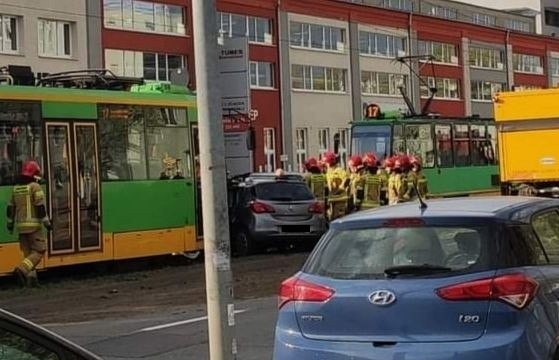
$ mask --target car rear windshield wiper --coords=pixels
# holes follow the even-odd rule
[[[430,264],[424,264],[420,265],[407,265],[395,266],[384,269],[384,273],[389,277],[396,277],[402,275],[420,275],[438,273],[443,273],[452,271],[452,269],[447,267]]]

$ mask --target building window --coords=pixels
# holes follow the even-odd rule
[[[470,65],[474,67],[488,68],[493,69],[504,70],[504,51],[496,49],[491,49],[475,47],[470,47],[469,52]]]
[[[471,81],[471,93],[472,100],[485,101],[492,101],[494,94],[503,90],[506,86],[505,84],[478,80],[479,81]]]
[[[218,30],[223,36],[232,37],[248,37],[250,42],[268,44],[272,44],[271,21],[270,19],[258,17],[252,17],[243,15],[227,13],[218,13]]]
[[[297,167],[302,173],[305,169],[305,163],[307,159],[308,155],[308,132],[307,128],[296,128],[296,155]]]
[[[457,50],[457,46],[453,44],[444,43],[428,41],[419,41],[418,46],[420,55],[431,55],[435,57],[436,62],[451,64],[458,64]]]
[[[405,89],[407,86],[407,75],[377,72],[363,71],[361,73],[361,90],[363,95],[400,95],[399,85],[403,85]]]
[[[274,84],[273,80],[274,76],[273,68],[273,64],[268,62],[250,62],[250,81],[251,87],[260,88],[273,88]]]
[[[413,7],[412,0],[383,0],[383,7],[388,8],[400,10],[412,11]]]
[[[559,27],[559,11],[556,11],[545,8],[545,21],[546,25],[552,26]]]
[[[184,57],[179,55],[148,53],[110,49],[105,49],[105,67],[110,70],[116,75],[121,76],[140,77],[146,80],[159,81],[170,81],[172,73],[178,69],[185,68]]]
[[[340,129],[338,130],[339,142],[338,152],[340,163],[340,164],[343,168],[347,168],[347,156],[349,148],[348,145],[348,130],[346,129]]]
[[[346,92],[346,70],[337,68],[328,68],[319,66],[299,65],[292,65],[292,88],[299,90],[308,90],[324,92]]]
[[[345,30],[340,28],[313,24],[294,22],[290,22],[290,41],[292,46],[324,50],[344,51],[345,47]]]
[[[105,27],[120,28],[128,28],[142,31],[178,34],[184,35],[186,27],[183,7],[136,0],[103,0],[104,20]]]
[[[514,71],[519,72],[531,73],[538,74],[543,74],[542,59],[540,56],[513,53],[513,67]]]
[[[442,99],[460,99],[459,84],[459,80],[455,79],[445,78],[436,78],[430,77],[422,79],[429,85],[429,88],[437,87],[437,93],[435,94],[435,98]],[[429,89],[422,85],[421,88],[421,97],[429,97]]]
[[[424,8],[422,12],[425,14],[438,17],[449,19],[453,19],[453,20],[457,19],[457,10],[453,8],[450,8],[433,5],[429,5]]]
[[[472,22],[475,24],[487,26],[496,26],[496,17],[491,15],[476,13],[474,13],[472,18]]]
[[[506,19],[505,23],[505,27],[509,29],[519,31],[526,32],[530,32],[531,28],[530,23],[518,20]]]
[[[62,57],[69,57],[72,55],[71,50],[71,30],[72,24],[68,22],[58,21],[53,20],[39,19],[38,22],[38,37],[39,55],[43,56]]]
[[[559,58],[550,58],[550,62],[551,74],[553,76],[559,76]]]
[[[322,159],[325,152],[329,151],[330,146],[329,129],[327,128],[319,128],[318,131],[318,145],[319,159]]]
[[[521,91],[534,90],[539,90],[544,88],[542,86],[534,85],[514,85],[513,87],[513,91],[517,92]]]
[[[5,53],[14,53],[18,52],[19,48],[18,39],[19,30],[18,26],[19,24],[18,17],[6,15],[0,15],[0,52]]]
[[[266,161],[265,167],[267,172],[271,172],[275,170],[276,163],[275,146],[275,128],[264,128],[264,153]]]
[[[392,58],[406,55],[406,42],[405,38],[389,35],[361,31],[359,32],[360,52],[361,54],[378,56],[388,57]]]

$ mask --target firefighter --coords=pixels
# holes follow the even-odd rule
[[[381,201],[382,179],[379,173],[379,163],[374,154],[370,153],[366,153],[363,157],[363,161],[365,176],[364,184],[363,199],[361,209],[367,209],[376,208],[381,206]]]
[[[378,171],[379,176],[381,180],[381,195],[380,193],[381,201],[381,205],[388,205],[388,183],[389,177],[394,166],[394,159],[391,157],[386,157],[381,164],[378,160],[376,165],[381,165]]]
[[[38,182],[40,178],[41,169],[37,162],[33,161],[28,161],[23,164],[20,178],[17,185],[13,187],[12,195],[7,208],[7,227],[9,232],[13,234],[14,226],[19,235],[20,247],[25,258],[14,270],[14,274],[22,286],[31,286],[38,285],[36,273],[35,269],[42,259],[46,250],[46,239],[42,232],[42,225],[49,231],[53,228],[46,212],[44,192]]]
[[[388,187],[388,205],[394,205],[400,203],[404,201],[404,196],[406,192],[406,187],[404,175],[404,170],[406,169],[408,161],[407,156],[403,155],[398,155],[393,158],[394,164],[393,168],[389,176]]]
[[[348,198],[347,193],[347,189],[349,185],[349,179],[345,170],[339,166],[339,162],[335,153],[331,152],[327,152],[322,156],[327,168],[326,177],[328,193],[328,217],[330,221],[345,215],[347,207],[347,202]]]
[[[407,194],[409,199],[414,199],[418,196],[415,190],[417,188],[421,197],[421,198],[425,198],[428,192],[427,180],[422,171],[422,159],[418,156],[410,156],[410,162],[411,170],[408,175],[408,185]]]
[[[350,179],[350,184],[348,194],[348,212],[359,211],[363,197],[362,196],[364,187],[364,182],[363,165],[361,157],[358,155],[353,155],[348,162],[348,166],[350,173],[349,177]]]
[[[306,182],[316,199],[323,202],[325,201],[326,176],[322,172],[322,170],[316,158],[310,157],[305,163],[305,167],[307,171],[305,175]]]

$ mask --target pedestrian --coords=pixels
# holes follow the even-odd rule
[[[17,183],[13,188],[12,195],[7,208],[7,227],[9,232],[13,234],[14,228],[18,232],[20,247],[24,256],[23,260],[14,270],[14,275],[22,286],[33,286],[38,285],[36,270],[37,265],[40,263],[46,250],[46,238],[41,230],[43,225],[48,231],[52,230],[51,222],[47,215],[46,209],[44,192],[38,182],[40,179],[41,170],[39,164],[34,161],[26,161],[23,165],[21,173]]]
[[[382,179],[378,167],[378,161],[373,153],[366,153],[363,157],[363,162],[365,170],[363,199],[361,207],[363,210],[375,208],[381,206],[381,199]]]
[[[326,175],[328,194],[328,217],[330,221],[345,215],[347,207],[347,189],[349,185],[349,179],[346,172],[339,164],[339,160],[334,152],[329,151],[324,154],[323,159],[327,167],[327,171]]]
[[[311,191],[317,200],[322,202],[326,201],[325,200],[326,176],[323,174],[319,164],[316,158],[312,157],[305,162],[305,167],[307,171],[305,175],[305,179],[308,186]]]
[[[348,213],[360,210],[361,205],[364,182],[363,166],[362,159],[359,155],[353,155],[348,162],[350,184],[348,194],[348,200],[347,211]]]

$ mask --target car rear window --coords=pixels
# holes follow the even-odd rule
[[[255,194],[257,199],[268,201],[299,201],[312,200],[314,197],[307,186],[303,183],[275,182],[258,184],[255,187]]]
[[[430,265],[449,268],[448,272],[471,272],[489,269],[488,250],[489,229],[485,227],[441,227],[425,226],[423,227],[397,228],[378,228],[343,230],[332,231],[317,248],[305,266],[304,272],[316,275],[341,279],[363,279],[385,277],[385,270],[393,267]]]

